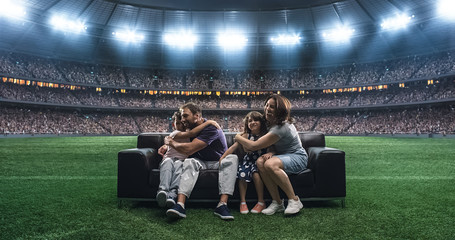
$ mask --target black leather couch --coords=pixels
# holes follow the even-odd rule
[[[340,200],[343,208],[345,205],[346,187],[345,168],[345,154],[343,151],[325,146],[325,137],[322,133],[310,132],[299,133],[303,145],[309,155],[308,168],[303,173],[296,175],[290,175],[289,177],[296,194],[300,197],[302,201],[309,200]],[[123,150],[118,153],[118,178],[117,195],[120,204],[121,200],[151,201],[155,200],[156,195],[159,183],[159,164],[161,160],[161,156],[157,154],[157,150],[163,145],[163,139],[169,134],[151,133],[143,133],[138,136],[137,148]],[[195,187],[188,201],[219,201],[218,188],[218,170],[202,170]],[[254,184],[248,184],[247,199],[257,199]],[[233,144],[234,133],[226,133],[226,139],[229,147]],[[229,201],[239,201],[238,191],[237,186],[234,195]],[[242,158],[244,154],[243,149],[238,148],[237,154]],[[265,198],[270,200],[270,197],[265,189]],[[285,198],[284,192],[280,194]]]

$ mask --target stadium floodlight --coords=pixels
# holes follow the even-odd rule
[[[62,16],[55,16],[51,18],[51,25],[55,27],[56,29],[67,32],[72,32],[79,33],[86,30],[87,29],[86,25],[82,22],[77,20],[70,20]]]
[[[348,27],[343,26],[332,30],[325,32],[322,34],[324,38],[325,39],[329,41],[335,41],[344,42],[348,41],[355,31],[356,30]]]
[[[145,39],[144,35],[140,34],[135,33],[137,32],[131,31],[120,31],[116,32],[112,32],[112,35],[119,40],[124,42],[131,43],[135,43],[143,41]]]
[[[22,17],[26,15],[26,12],[23,6],[20,5],[9,0],[0,0],[0,7],[1,5],[0,15],[3,16],[13,18],[18,18]]]
[[[451,0],[440,0],[438,3],[438,14],[443,17],[450,20],[455,20],[455,15],[453,11],[454,8],[455,10],[455,1]]]
[[[301,38],[300,36],[296,34],[292,35],[286,34],[288,35],[279,35],[276,37],[272,37],[271,39],[272,43],[276,44],[277,45],[295,45],[299,43],[300,43]]]
[[[199,38],[190,31],[182,31],[178,33],[168,33],[163,36],[163,39],[166,44],[183,48],[191,48],[197,43],[198,39]]]
[[[415,16],[413,15],[409,16],[404,14],[398,14],[397,16],[390,18],[389,18],[385,20],[381,23],[381,27],[386,30],[398,29],[405,28],[411,21]]]
[[[242,48],[247,44],[248,40],[245,36],[241,34],[229,33],[218,34],[218,42],[219,46],[220,46],[227,49],[238,49]]]

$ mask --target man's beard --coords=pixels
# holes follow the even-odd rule
[[[184,125],[186,125],[186,128],[191,129],[195,128],[196,126],[197,128],[197,124],[196,123],[192,123],[188,122]]]

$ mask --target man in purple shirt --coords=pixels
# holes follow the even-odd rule
[[[166,215],[170,217],[181,218],[186,218],[185,205],[185,201],[190,195],[198,178],[200,169],[219,169],[219,185],[220,201],[215,210],[214,214],[225,220],[230,220],[234,219],[227,207],[228,196],[233,194],[236,178],[238,163],[238,158],[234,155],[230,155],[221,161],[219,159],[227,149],[227,144],[223,131],[212,125],[208,125],[197,136],[188,143],[180,143],[170,138],[166,138],[165,143],[177,150],[179,152],[189,156],[183,163],[183,170],[179,186],[177,202],[173,207],[166,211]],[[182,116],[182,122],[187,128],[192,129],[200,125],[206,121],[202,116],[202,111],[200,107],[193,103],[189,102],[180,107],[180,111]]]

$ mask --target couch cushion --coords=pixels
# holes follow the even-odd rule
[[[191,195],[189,199],[219,199],[218,180],[218,170],[201,170],[198,179]],[[153,192],[156,193],[158,189],[160,180],[160,174],[159,169],[152,169],[150,176],[150,180],[149,182],[151,186]]]

